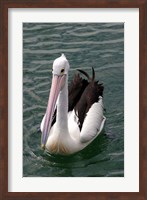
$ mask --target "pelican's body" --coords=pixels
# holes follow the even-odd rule
[[[63,54],[53,62],[53,77],[49,100],[47,109],[44,117],[41,124],[42,138],[42,147],[47,149],[50,153],[55,154],[67,155],[75,153],[83,149],[95,139],[99,134],[103,128],[106,119],[103,115],[103,98],[102,96],[103,92],[103,88],[102,84],[98,84],[94,79],[94,70],[93,73],[93,78],[91,79],[86,73],[81,70],[78,70],[83,73],[88,77],[89,81],[82,79],[79,75],[75,75],[75,77],[71,85],[68,90],[68,76],[69,64],[65,56]]]

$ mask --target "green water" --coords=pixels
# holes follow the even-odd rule
[[[123,23],[37,23],[24,23],[23,26],[23,176],[42,177],[95,177],[120,177],[124,176],[124,27]],[[77,68],[80,68],[91,74],[91,67],[93,66],[95,70],[97,79],[104,84],[104,105],[106,109],[105,114],[107,119],[103,132],[97,137],[95,141],[82,151],[74,155],[68,157],[54,156],[42,151],[40,145],[41,132],[38,131],[42,119],[46,110],[52,75],[51,73],[52,63],[55,58],[59,57],[61,53],[64,53],[69,61],[71,68],[69,74],[69,82],[71,81]]]

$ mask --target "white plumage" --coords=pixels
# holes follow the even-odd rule
[[[81,129],[80,124],[78,109],[72,109],[70,112],[68,106],[69,105],[68,98],[68,76],[69,64],[65,56],[62,53],[61,57],[57,58],[54,62],[53,67],[53,79],[48,105],[46,112],[41,123],[42,139],[42,147],[47,149],[51,153],[56,154],[67,155],[75,153],[83,149],[95,139],[103,129],[104,125],[106,119],[103,114],[103,97],[99,95],[97,98],[98,100],[93,103],[90,107],[88,111],[85,115]],[[57,108],[56,113],[56,120],[52,126],[53,117],[56,107]],[[82,97],[83,93],[79,99],[79,101],[82,101]]]

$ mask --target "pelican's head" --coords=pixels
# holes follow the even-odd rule
[[[66,82],[66,77],[68,73],[68,71],[70,67],[68,61],[63,53],[59,58],[55,59],[55,60],[53,63],[53,69],[52,74],[53,72],[52,83],[49,98],[47,107],[46,111],[46,115],[43,130],[41,140],[41,144],[42,148],[45,148],[46,143],[48,138],[51,126],[53,114],[54,114],[55,107],[58,96],[61,90],[63,89]]]
[[[68,73],[69,67],[70,69],[69,63],[64,54],[62,54],[59,58],[55,59],[53,63],[53,72],[52,70],[53,75],[58,75],[59,76],[66,75]]]

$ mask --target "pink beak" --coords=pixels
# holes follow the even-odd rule
[[[44,150],[45,148],[45,147],[49,134],[51,128],[52,118],[54,113],[57,100],[59,93],[62,89],[64,87],[66,75],[65,74],[63,75],[53,75],[51,88],[49,98],[47,107],[46,111],[46,115],[43,129],[41,140],[41,146]]]

